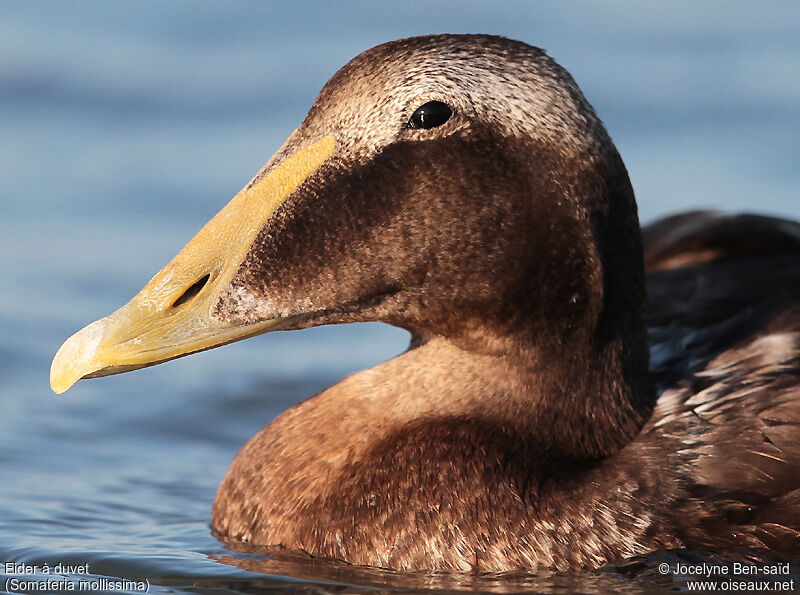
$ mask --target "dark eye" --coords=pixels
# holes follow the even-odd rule
[[[443,124],[449,119],[452,114],[451,108],[447,105],[439,101],[429,101],[415,110],[406,127],[410,128],[429,129],[437,127]]]

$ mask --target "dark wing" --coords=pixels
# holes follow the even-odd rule
[[[694,266],[704,263],[800,254],[800,223],[787,220],[751,214],[727,215],[712,211],[693,211],[663,218],[652,223],[642,229],[645,267],[648,272]]]
[[[800,550],[800,225],[790,221],[752,215],[726,216],[704,211],[663,219],[643,229],[648,295],[647,317],[651,343],[651,371],[660,395],[649,431],[680,439],[687,471],[684,504],[695,513],[683,521],[687,544],[704,545],[724,544],[768,548],[797,555]],[[716,532],[723,541],[710,538]]]
[[[646,319],[650,335],[651,353],[651,368],[657,387],[662,390],[691,373],[700,370],[713,358],[761,329],[772,316],[799,300],[800,292],[800,224],[792,221],[753,215],[723,215],[711,212],[698,211],[661,219],[643,228],[647,292]]]

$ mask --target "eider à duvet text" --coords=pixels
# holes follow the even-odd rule
[[[695,212],[659,221],[640,232],[634,196],[625,167],[604,126],[569,74],[541,50],[509,39],[480,35],[436,35],[394,41],[366,51],[349,62],[326,84],[301,125],[255,177],[128,304],[69,338],[53,360],[51,386],[61,393],[79,379],[133,370],[268,331],[361,321],[383,321],[411,331],[411,346],[404,354],[342,381],[280,415],[245,445],[227,472],[213,505],[212,528],[224,541],[283,547],[357,564],[399,569],[584,569],[667,548],[765,548],[782,556],[800,556],[800,224],[770,218]]]

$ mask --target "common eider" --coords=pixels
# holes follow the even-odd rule
[[[411,348],[390,361],[353,375],[280,415],[246,444],[229,469],[214,502],[212,528],[223,540],[299,550],[356,564],[398,569],[579,570],[666,548],[766,548],[780,555],[800,556],[800,226],[785,220],[697,212],[658,222],[641,233],[628,174],[605,128],[569,74],[542,50],[508,39],[482,35],[435,35],[388,42],[356,56],[325,85],[302,124],[254,178],[128,304],[70,338],[54,357],[50,385],[61,393],[77,380],[140,368],[272,330],[361,321],[383,321],[411,332]]]

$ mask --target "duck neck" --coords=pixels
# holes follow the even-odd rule
[[[405,404],[411,398],[421,401],[413,408],[419,417],[457,417],[469,422],[484,423],[513,432],[516,439],[523,441],[542,472],[572,464],[588,463],[612,455],[634,438],[651,414],[653,402],[647,376],[647,358],[638,342],[616,337],[599,344],[594,340],[543,344],[526,344],[518,336],[491,340],[491,349],[476,349],[474,342],[416,336],[411,350],[397,359],[404,371],[404,382],[384,384],[397,392],[390,400]]]

